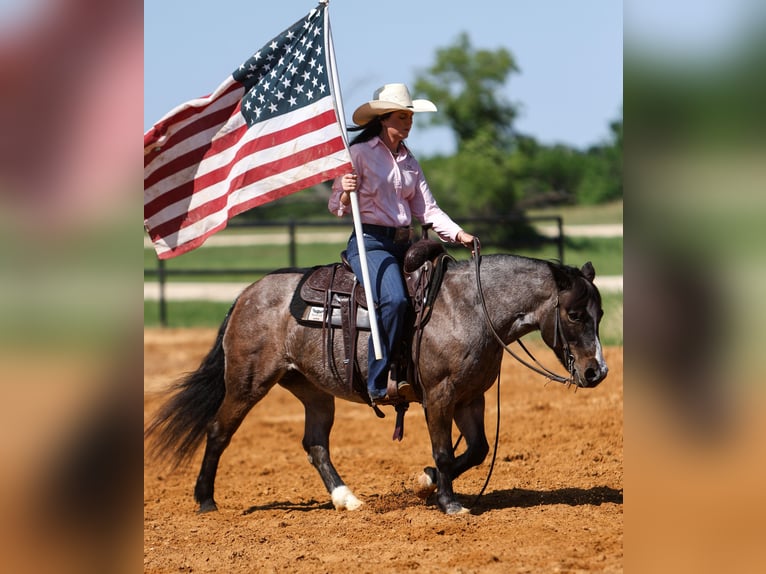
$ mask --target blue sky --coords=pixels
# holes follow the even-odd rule
[[[381,84],[400,81],[412,85],[417,73],[433,64],[437,49],[452,44],[461,32],[466,32],[475,48],[494,50],[503,46],[513,54],[521,73],[511,75],[506,87],[506,98],[520,107],[521,113],[514,127],[546,144],[563,143],[583,149],[609,138],[609,122],[619,117],[622,103],[623,22],[621,2],[614,0],[475,0],[471,2],[451,0],[393,0],[383,3],[354,0],[330,0],[330,17],[341,89],[347,120],[356,106],[370,99],[374,90]],[[144,2],[145,31],[144,131],[176,105],[210,92],[247,57],[281,31],[310,11],[318,3],[313,0],[284,0],[272,3],[240,0],[201,1],[197,0],[148,0]],[[417,155],[451,151],[455,144],[449,131],[416,126],[407,142]]]
[[[634,44],[636,48],[651,54],[659,54],[676,59],[689,57],[702,61],[733,47],[744,34],[758,31],[753,26],[761,26],[766,12],[760,0],[707,0],[703,3],[696,0],[632,0],[626,3],[625,19],[626,43]]]

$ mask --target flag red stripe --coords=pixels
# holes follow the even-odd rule
[[[218,102],[233,92],[245,90],[242,85],[230,78],[231,85],[214,99],[204,105],[184,107],[175,114],[162,120],[145,135],[144,146],[148,146],[155,142],[166,133],[171,126],[182,123],[195,116],[203,118],[213,115],[217,117],[222,116],[221,125],[233,112],[238,107],[241,100],[238,99],[220,110],[216,109],[209,110]],[[172,146],[172,142],[178,141],[175,133],[158,149],[152,150],[145,159],[145,168],[152,159]],[[184,127],[179,132],[188,130],[190,125],[195,125],[195,121]]]
[[[289,156],[267,163],[259,165],[241,174],[232,181],[232,190],[234,184],[238,187],[244,187],[266,178],[289,170],[308,163],[322,157],[329,156],[343,149],[345,144],[341,137],[337,137],[322,143],[306,148]]]
[[[244,91],[244,86],[231,77],[229,77],[224,84],[229,84],[226,88],[207,103],[200,106],[194,106],[184,107],[171,117],[164,121],[165,123],[172,124],[181,122],[198,114],[216,102],[224,98],[228,95],[238,90]],[[212,94],[199,99],[201,100],[211,97]]]
[[[217,126],[222,127],[233,114],[238,113],[239,107],[238,103],[233,106],[209,113],[192,122],[180,129],[168,138],[161,147],[155,149],[145,155],[145,168],[149,166],[155,158],[161,154],[172,153],[173,148],[199,133],[206,131]]]
[[[347,174],[352,165],[348,163],[322,172],[318,174],[276,189],[236,205],[230,211],[231,217],[249,209],[281,198],[331,179]]]
[[[343,149],[345,144],[340,136],[326,142],[302,150],[292,155],[268,163],[257,165],[230,181],[227,192],[181,215],[157,225],[152,228],[152,234],[164,236],[184,228],[210,215],[226,209],[229,194],[233,191],[248,185],[251,185],[268,177],[305,164],[316,159],[333,154]],[[349,165],[341,166],[345,172],[349,170]],[[191,197],[188,192],[180,197]],[[294,190],[304,189],[299,187]]]
[[[163,179],[173,175],[198,164],[207,157],[211,157],[235,145],[240,141],[242,136],[247,130],[247,126],[241,126],[241,127],[217,139],[207,141],[201,146],[180,155],[164,164],[149,175],[145,180],[145,190],[150,188]],[[162,150],[166,153],[172,153],[172,150]]]
[[[206,239],[227,226],[228,221],[225,221],[202,234],[179,245],[178,246],[167,251],[157,253],[158,259],[169,259],[193,250],[203,244]],[[150,236],[153,242],[158,242],[162,240],[162,235],[156,234],[152,232]]]
[[[231,160],[225,165],[192,180],[187,181],[172,189],[168,189],[160,196],[144,205],[144,218],[148,219],[166,207],[191,195],[197,190],[204,189],[226,179],[232,168],[243,158],[268,148],[280,145],[332,124],[336,121],[334,110],[329,110],[316,116],[253,140],[241,146]],[[244,125],[241,129],[176,159],[159,169],[145,180],[145,189],[166,177],[200,163],[206,156],[211,157],[237,143],[241,139],[242,131],[247,129]]]
[[[330,169],[271,191],[234,206],[229,211],[229,219],[249,209],[278,199],[341,175],[348,172],[350,164],[345,164],[338,167]],[[206,239],[227,226],[228,219],[204,233],[176,247],[158,254],[158,259],[169,259],[193,250],[203,244]],[[153,229],[150,235],[153,241],[159,241],[164,235]],[[172,230],[177,231],[178,227]]]
[[[206,157],[210,157],[225,150],[239,142],[248,128],[244,126],[227,134],[207,144],[180,156],[153,172],[145,181],[145,189],[147,189],[162,179],[199,163]],[[307,133],[330,125],[336,121],[334,110],[328,110],[316,116],[253,140],[242,147],[252,153],[285,143]],[[240,151],[231,162],[236,163],[242,156]],[[171,149],[162,149],[166,153],[170,153]]]

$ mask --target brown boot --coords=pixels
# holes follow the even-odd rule
[[[409,402],[418,402],[418,398],[412,386],[408,381],[402,381],[397,383],[397,388],[398,394],[404,401]]]
[[[418,399],[411,384],[404,380],[397,380],[394,369],[393,369],[388,381],[386,398],[391,402],[386,404],[394,404],[398,402],[417,402]]]

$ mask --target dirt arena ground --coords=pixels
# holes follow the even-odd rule
[[[424,502],[412,494],[415,481],[424,466],[433,464],[422,408],[412,405],[406,418],[404,441],[392,443],[393,407],[386,407],[387,417],[379,420],[367,406],[338,401],[332,439],[332,459],[344,480],[365,505],[358,511],[335,511],[321,481],[302,449],[303,412],[299,401],[280,388],[274,389],[248,416],[221,460],[216,485],[218,512],[198,515],[192,493],[201,451],[190,466],[170,474],[147,460],[144,469],[144,571],[148,573],[209,572],[250,572],[347,573],[420,571],[462,573],[623,572],[623,376],[622,347],[606,348],[609,376],[597,389],[579,391],[546,381],[507,357],[502,368],[500,401],[501,421],[496,464],[484,497],[473,503],[487,477],[489,459],[454,482],[462,504],[472,507],[471,514],[455,517],[443,515],[431,499]],[[144,331],[144,416],[147,421],[162,402],[158,393],[184,372],[194,370],[215,339],[215,329]],[[486,425],[490,446],[494,446],[497,395],[495,386],[487,394]],[[532,347],[543,364],[554,367],[551,352]]]

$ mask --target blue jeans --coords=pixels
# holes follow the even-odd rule
[[[404,321],[408,306],[408,299],[400,268],[409,243],[395,243],[389,238],[365,232],[364,237],[372,293],[377,309],[377,318],[381,342],[381,359],[376,360],[373,348],[372,335],[369,339],[368,362],[368,390],[372,400],[382,398],[386,392],[392,355],[399,351]],[[356,234],[352,233],[347,245],[347,258],[358,280],[363,284],[363,278]]]

